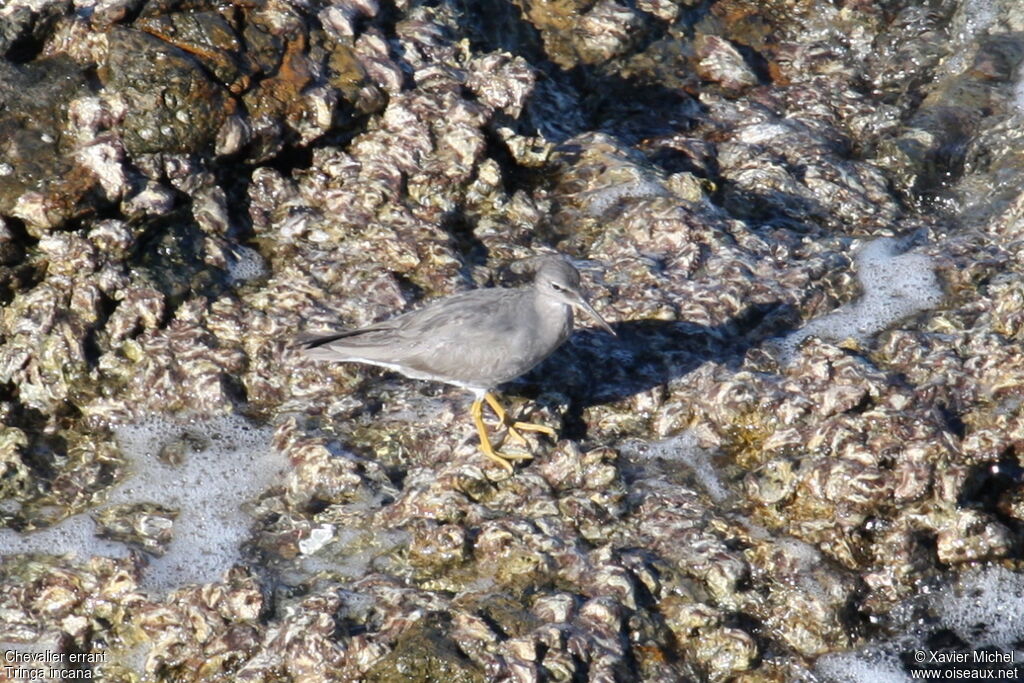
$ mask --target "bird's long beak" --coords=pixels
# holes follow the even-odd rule
[[[574,305],[586,313],[603,329],[613,336],[617,336],[616,332],[612,328],[597,312],[582,296],[574,297]]]

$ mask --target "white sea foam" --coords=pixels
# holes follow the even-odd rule
[[[115,437],[125,457],[129,473],[108,495],[105,505],[151,502],[178,511],[173,527],[172,540],[164,557],[153,558],[143,572],[142,587],[159,594],[187,584],[215,581],[240,558],[239,547],[246,540],[253,520],[240,509],[243,503],[254,498],[282,476],[285,460],[269,446],[271,429],[255,427],[238,416],[226,416],[183,423],[166,417],[154,417],[115,429]],[[97,538],[92,520],[85,514],[71,517],[50,528],[23,535],[7,529],[0,530],[0,554],[46,553],[64,555],[125,557],[128,551],[125,545]],[[178,444],[182,462],[173,465],[158,456],[168,444]]]
[[[818,674],[831,683],[904,683],[910,679],[898,657],[898,653],[889,648],[868,647],[861,650],[832,654],[821,657],[816,663],[815,669]]]
[[[942,288],[933,270],[934,265],[930,258],[922,254],[897,252],[895,239],[882,238],[864,245],[856,255],[858,277],[864,293],[860,299],[812,321],[777,342],[782,349],[781,360],[787,364],[795,355],[797,347],[808,337],[814,336],[824,340],[840,342],[850,338],[864,345],[872,336],[901,320],[917,313],[933,308],[941,303],[943,296]]]
[[[1016,79],[1014,84],[1013,95],[1013,99],[1014,105],[1020,115],[1024,115],[1024,63],[1018,66]]]
[[[990,646],[1008,650],[1024,639],[1024,575],[996,566],[966,571],[953,586],[929,596],[928,604],[938,617],[941,625],[952,631],[961,639],[976,648]]]
[[[269,273],[269,267],[260,253],[254,249],[239,245],[232,248],[232,256],[227,265],[228,278],[234,283],[239,283],[264,277]]]
[[[1024,575],[998,566],[989,566],[967,570],[949,585],[933,593],[921,596],[914,602],[926,606],[936,619],[935,631],[946,629],[956,634],[973,652],[983,648],[997,648],[1004,652],[1012,652],[1024,638]],[[926,634],[919,634],[920,623],[907,616],[902,626],[904,633],[883,643],[874,643],[858,650],[822,656],[816,663],[814,671],[829,683],[904,683],[914,680],[899,656],[922,653],[926,664],[928,653],[934,649],[925,642]],[[979,666],[968,652],[966,663],[957,665],[957,670],[966,675],[971,666]],[[914,614],[912,609],[898,609],[896,613]],[[1020,652],[1015,652],[1014,661],[1020,662]]]
[[[728,490],[721,480],[712,460],[716,450],[700,447],[696,433],[688,430],[666,439],[634,448],[628,445],[624,449],[633,451],[628,454],[648,458],[658,458],[665,461],[681,463],[691,469],[697,482],[714,501],[719,502],[725,499],[729,494]]]

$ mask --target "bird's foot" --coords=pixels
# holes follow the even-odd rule
[[[511,460],[529,460],[533,458],[533,455],[528,453],[501,453],[490,450],[482,449],[487,457],[504,468],[511,474],[514,472],[514,466]]]
[[[525,437],[512,425],[507,425],[506,431],[507,435],[507,438],[509,438],[521,447],[527,448],[529,447],[529,443]]]
[[[534,456],[528,452],[498,453],[494,449],[490,442],[482,416],[482,405],[485,400],[492,408],[500,423],[506,427],[506,436],[520,446],[528,449],[530,444],[520,431],[528,431],[544,433],[554,438],[556,434],[555,430],[547,426],[524,422],[512,421],[493,395],[487,393],[475,401],[470,410],[480,438],[480,448],[487,457],[512,473],[514,468],[510,460],[531,460]]]
[[[518,421],[511,424],[509,428],[510,432],[517,430],[529,431],[543,433],[553,438],[557,435],[554,429],[545,425]]]
[[[555,430],[547,426],[523,422],[511,422],[506,424],[507,436],[520,446],[528,448],[530,444],[520,431],[529,431],[542,433],[556,439],[556,434]]]
[[[519,432],[518,430],[544,433],[552,437],[556,436],[555,430],[547,426],[526,422],[512,420],[493,394],[488,392],[482,397],[491,407],[501,424],[507,427],[508,434],[513,440],[522,445],[527,446],[527,441]]]

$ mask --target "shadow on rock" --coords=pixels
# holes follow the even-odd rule
[[[508,388],[507,392],[514,395],[533,396],[550,391],[566,396],[570,402],[565,416],[565,437],[582,439],[586,430],[582,415],[584,409],[590,406],[616,402],[685,376],[705,362],[712,361],[738,367],[747,351],[763,341],[799,326],[799,316],[790,303],[753,304],[731,320],[717,326],[654,319],[613,323],[617,338],[592,328],[577,331],[571,339],[536,369]]]

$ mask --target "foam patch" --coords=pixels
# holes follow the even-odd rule
[[[960,650],[964,657],[963,664],[931,669],[938,672],[956,670],[963,679],[981,679],[986,674],[997,673],[1000,667],[976,662],[972,653],[984,648],[995,648],[1006,653],[1011,652],[1024,637],[1024,575],[998,566],[988,566],[965,571],[951,584],[933,593],[922,595],[897,609],[893,613],[903,633],[888,639],[883,643],[874,643],[858,650],[822,656],[815,664],[815,672],[829,683],[905,683],[916,679],[901,659],[901,655],[917,662],[915,655],[934,651],[927,643],[930,636],[948,629],[966,643],[970,651]],[[936,619],[923,634],[920,628],[926,624],[915,617],[914,604],[926,606]],[[1020,662],[1021,653],[1015,652],[1014,661]],[[994,680],[1007,678],[998,676],[989,676]]]
[[[730,494],[721,480],[712,460],[716,450],[703,448],[699,445],[697,435],[689,429],[677,435],[661,441],[648,444],[625,444],[623,450],[629,455],[638,458],[657,458],[664,461],[681,463],[691,469],[697,482],[714,501],[721,502]]]
[[[1013,99],[1014,105],[1020,115],[1024,115],[1024,64],[1018,66],[1018,70],[1016,79],[1013,90]]]
[[[937,615],[942,626],[952,631],[961,639],[975,648],[991,646],[1006,650],[1011,649],[1024,638],[1024,576],[1001,567],[989,567],[965,572],[953,586],[928,597],[928,605]]]
[[[582,197],[583,203],[588,214],[592,216],[600,216],[616,205],[626,200],[633,200],[664,196],[669,194],[665,187],[655,178],[643,172],[637,171],[629,174],[633,177],[617,179],[618,181],[605,187],[599,187],[585,193]]]
[[[228,278],[234,283],[240,283],[264,277],[269,274],[269,267],[259,252],[251,248],[239,245],[232,248],[232,256],[227,265]]]
[[[932,260],[923,254],[907,253],[899,254],[896,250],[896,240],[884,238],[870,242],[860,249],[855,258],[859,280],[864,293],[860,299],[812,321],[777,342],[782,351],[781,358],[784,363],[791,361],[796,354],[797,347],[808,337],[814,336],[827,341],[840,342],[851,339],[865,345],[871,337],[904,318],[935,307],[942,302],[943,294]]]
[[[879,648],[867,648],[857,651],[827,655],[819,658],[814,669],[829,683],[903,683],[910,680],[895,652]]]
[[[241,510],[242,503],[253,499],[272,484],[282,480],[286,460],[270,447],[271,428],[255,427],[239,416],[227,416],[183,422],[163,417],[153,417],[114,429],[115,437],[125,457],[128,473],[109,493],[104,506],[135,503],[153,503],[178,511],[171,542],[164,557],[152,557],[142,576],[142,587],[159,595],[188,584],[216,581],[240,559],[239,547],[248,537],[252,519]],[[95,523],[86,515],[73,516],[52,527],[25,535],[6,529],[0,530],[0,554],[42,553],[64,555],[126,557],[129,551],[125,545],[95,537]],[[160,457],[172,452],[173,458]]]

